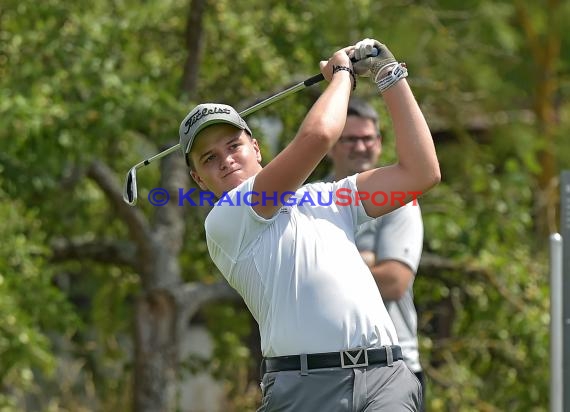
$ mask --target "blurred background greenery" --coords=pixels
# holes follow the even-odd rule
[[[179,122],[195,103],[221,101],[241,110],[283,88],[318,73],[318,62],[339,48],[369,36],[385,42],[410,71],[409,81],[432,129],[443,173],[442,183],[421,199],[425,225],[424,253],[414,288],[420,317],[421,358],[428,378],[429,411],[547,411],[549,398],[549,332],[548,235],[559,230],[559,173],[570,164],[570,39],[563,26],[570,20],[570,3],[557,0],[526,2],[520,0],[342,1],[208,0],[121,1],[3,0],[0,12],[0,378],[0,411],[217,411],[218,406],[205,406],[187,389],[199,371],[208,371],[222,385],[223,411],[254,410],[260,397],[257,384],[258,338],[256,326],[242,303],[232,294],[207,256],[202,223],[207,207],[154,207],[145,199],[153,187],[192,187],[178,153],[139,171],[139,205],[131,209],[121,201],[121,184],[130,166],[176,142]],[[317,85],[260,111],[249,119],[270,158],[290,140],[323,85]],[[212,350],[205,355],[181,355],[181,347],[192,346],[186,331],[195,324],[209,331]],[[370,100],[385,117],[386,111],[371,82],[361,78],[356,94]],[[393,137],[388,119],[382,125],[386,147],[383,163],[394,160]],[[324,175],[325,161],[312,177]]]

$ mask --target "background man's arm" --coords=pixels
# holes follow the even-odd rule
[[[396,260],[385,260],[375,264],[375,254],[371,251],[363,251],[361,254],[368,265],[382,296],[385,301],[394,301],[402,298],[414,276],[412,269],[408,265]]]
[[[420,205],[408,204],[401,208],[374,221],[359,232],[357,236],[357,246],[364,260],[369,267],[384,300],[398,300],[403,296],[413,280],[419,264],[423,247],[424,231]]]

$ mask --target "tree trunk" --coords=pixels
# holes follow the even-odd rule
[[[550,233],[556,232],[558,224],[557,205],[559,200],[557,182],[558,181],[555,151],[555,140],[559,125],[559,117],[557,112],[556,101],[559,85],[557,70],[561,47],[561,31],[557,24],[560,11],[560,0],[549,0],[545,9],[547,23],[545,27],[545,32],[537,32],[526,2],[519,0],[516,3],[517,16],[529,48],[534,68],[534,97],[533,108],[536,115],[538,135],[543,143],[538,155],[540,171],[536,177],[538,186],[535,196],[535,230],[537,234],[537,240],[542,243]]]
[[[135,412],[167,412],[175,409],[174,387],[178,362],[179,337],[184,328],[188,327],[188,320],[200,307],[189,310],[186,300],[194,298],[191,294],[180,294],[178,290],[185,289],[178,257],[181,250],[184,237],[185,223],[184,214],[187,208],[179,207],[174,198],[167,205],[156,209],[152,243],[155,249],[153,267],[144,277],[149,281],[144,283],[144,295],[137,301],[135,317],[135,360],[134,399],[133,406]],[[193,98],[196,90],[203,32],[202,22],[207,0],[191,0],[189,10],[186,32],[187,57],[184,68],[181,86],[181,91]],[[179,188],[188,188],[190,182],[182,157],[178,154],[166,157],[161,164],[161,180],[160,187],[166,188],[173,198]]]
[[[166,291],[143,295],[137,300],[135,310],[135,356],[134,383],[135,387],[133,407],[135,412],[166,412],[174,410],[174,398],[169,390],[174,380],[178,345],[178,334],[176,330],[176,305],[173,298]]]
[[[184,67],[181,90],[191,98],[195,98],[197,87],[198,75],[201,57],[201,48],[203,41],[203,15],[207,5],[207,0],[192,0],[190,4],[186,30],[186,36],[187,56]]]

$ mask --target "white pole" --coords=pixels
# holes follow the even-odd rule
[[[562,329],[563,325],[563,301],[562,303],[563,275],[562,265],[563,259],[563,242],[560,234],[556,233],[550,235],[550,339],[550,412],[563,412],[563,333]]]

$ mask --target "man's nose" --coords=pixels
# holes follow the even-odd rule
[[[358,152],[362,152],[367,150],[367,147],[363,141],[364,140],[358,139],[356,139],[353,148],[353,150]]]
[[[222,158],[220,162],[220,169],[223,170],[225,169],[234,163],[233,155],[229,154],[227,156],[223,157]]]

